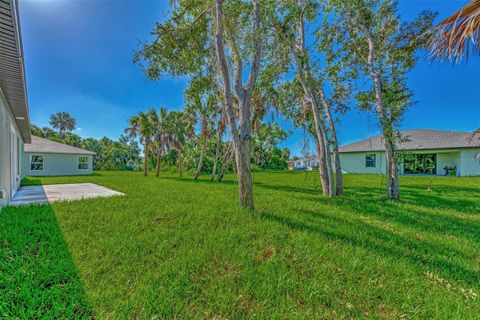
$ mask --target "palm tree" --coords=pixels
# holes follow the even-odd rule
[[[168,136],[172,147],[175,149],[179,174],[181,178],[183,174],[182,159],[183,148],[185,144],[187,135],[187,128],[188,124],[184,123],[185,116],[183,112],[177,111],[173,111],[168,114],[167,122]]]
[[[157,148],[157,156],[156,173],[156,177],[159,177],[160,173],[161,165],[161,160],[163,153],[167,151],[169,148],[170,139],[168,129],[168,111],[165,107],[161,107],[158,113],[151,109],[148,113],[149,117],[154,129],[154,136]]]
[[[50,124],[53,128],[58,130],[61,133],[74,130],[76,126],[76,121],[69,113],[65,112],[59,112],[54,114],[50,115]]]
[[[144,176],[147,176],[148,172],[149,150],[153,143],[152,138],[155,132],[154,127],[152,124],[151,118],[148,113],[143,112],[139,112],[138,114],[133,116],[129,118],[129,123],[130,127],[126,128],[125,131],[130,138],[134,138],[139,137],[140,141],[144,146]]]
[[[431,55],[441,60],[448,58],[453,59],[458,62],[464,57],[468,59],[469,52],[476,54],[480,54],[480,0],[473,0],[460,10],[438,24],[434,29],[435,33],[431,39],[429,45],[432,49]]]

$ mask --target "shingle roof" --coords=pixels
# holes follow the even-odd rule
[[[32,140],[30,144],[24,144],[24,151],[30,153],[49,153],[70,154],[74,154],[93,155],[97,153],[83,149],[64,144],[53,141],[43,138],[31,135]]]
[[[421,150],[444,149],[473,148],[480,148],[480,137],[477,136],[472,139],[472,133],[468,132],[421,129],[416,129],[414,130],[405,130],[400,132],[403,141],[398,144],[396,148],[403,150]],[[373,137],[342,146],[339,148],[339,152],[357,152],[380,151],[384,151],[384,142],[382,134]]]

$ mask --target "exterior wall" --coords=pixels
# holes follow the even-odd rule
[[[461,155],[461,161],[460,172],[462,176],[480,176],[480,146],[478,149],[464,150],[462,150]]]
[[[25,153],[23,163],[24,171],[27,176],[50,176],[73,175],[87,175],[92,173],[92,155],[68,154],[40,153]],[[30,167],[30,161],[31,155],[43,155],[43,170],[32,171]],[[78,160],[80,156],[84,156],[88,157],[88,169],[78,169]]]
[[[340,153],[340,160],[343,172],[348,173],[378,174],[386,174],[386,163],[384,153],[378,152],[372,152],[362,153]],[[366,167],[366,158],[365,160],[367,154],[376,154],[376,160],[375,167]]]
[[[0,191],[3,195],[3,197],[0,196],[0,207],[6,205],[11,198],[12,190],[12,179],[17,179],[17,185],[20,185],[20,181],[24,174],[22,170],[23,141],[20,132],[7,104],[3,94],[0,88]],[[12,137],[12,126],[14,130],[15,139],[18,138],[19,146],[19,155],[18,162],[20,175],[17,177],[12,177],[11,171],[12,161],[11,141]]]
[[[461,175],[460,160],[460,152],[451,152],[449,153],[437,153],[437,163],[436,174],[439,175],[444,175],[445,173],[444,167],[456,167],[457,169],[456,175],[459,176]]]
[[[457,167],[457,176],[480,176],[480,159],[477,158],[480,153],[480,147],[477,149],[451,150],[424,150],[411,152],[417,154],[436,154],[437,161],[436,168],[436,175],[445,175],[444,167]],[[344,153],[340,154],[340,158],[343,171],[347,173],[380,174],[385,174],[386,170],[386,165],[384,153],[380,152],[361,152],[357,153]],[[376,167],[372,168],[367,168],[365,164],[365,158],[366,154],[376,154]],[[400,173],[403,174],[403,168],[400,164]]]

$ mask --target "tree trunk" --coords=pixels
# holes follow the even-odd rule
[[[259,0],[253,0],[254,25],[253,54],[253,58],[248,79],[245,87],[242,80],[243,72],[241,57],[238,49],[233,40],[230,48],[233,56],[234,74],[233,74],[235,94],[238,100],[240,123],[238,127],[235,119],[230,70],[225,53],[224,28],[222,0],[215,0],[215,22],[216,26],[215,45],[219,67],[223,82],[223,97],[234,148],[239,188],[240,207],[254,210],[253,186],[250,168],[251,118],[251,112],[249,104],[253,90],[255,86],[261,61],[261,40],[262,34],[260,29],[261,25]]]
[[[203,166],[204,156],[206,141],[203,141],[201,149],[201,152],[199,160],[195,174],[194,179],[194,180],[198,180],[198,178],[201,172],[201,170]]]
[[[161,158],[162,156],[161,147],[159,147],[157,156],[156,171],[156,177],[159,177],[161,168]]]
[[[340,159],[338,146],[338,142],[336,134],[335,125],[332,116],[330,106],[326,100],[322,89],[319,90],[321,100],[326,112],[326,114],[329,125],[331,135],[333,150],[335,168],[336,188],[336,195],[340,195],[343,194],[343,177]]]
[[[217,181],[220,182],[222,181],[227,168],[230,163],[232,158],[232,154],[231,145],[228,145],[224,156],[222,160],[222,166],[219,172],[217,177]]]
[[[254,209],[253,184],[250,167],[250,136],[243,136],[242,141],[239,147],[234,150],[240,150],[235,152],[236,164],[238,181],[239,185],[239,190],[240,202],[243,208],[247,208]]]
[[[393,144],[385,138],[385,144],[384,142],[386,153],[386,174],[388,179],[387,190],[387,197],[391,199],[398,200],[400,199],[399,181],[398,176],[398,167],[397,167]]]
[[[211,179],[209,180],[213,181],[215,177],[217,167],[218,159],[220,151],[220,139],[217,139],[217,144],[216,146],[214,158],[212,171],[211,174]]]
[[[180,150],[178,150],[177,153],[177,159],[179,174],[180,177],[183,177],[183,172],[182,159],[182,155]]]
[[[311,106],[313,116],[316,135],[318,156],[319,160],[319,170],[323,195],[330,197],[335,196],[334,186],[333,171],[332,167],[330,149],[327,132],[326,131],[324,118],[320,111],[320,106],[315,91],[312,87],[310,81],[312,77],[309,70],[308,64],[305,60],[306,55],[305,48],[305,37],[303,17],[300,17],[297,26],[299,34],[299,38],[298,43],[293,44],[290,51],[297,65],[297,74],[305,95]]]
[[[311,103],[313,115],[314,115],[314,121],[316,132],[316,137],[318,144],[319,164],[319,168],[322,185],[322,190],[324,195],[329,197],[333,197],[335,195],[334,188],[333,172],[331,162],[331,156],[329,147],[328,140],[324,126],[324,122],[320,114],[317,103]],[[314,96],[312,100],[316,100]]]
[[[148,174],[148,170],[149,152],[149,145],[148,140],[146,143],[145,141],[144,154],[145,152],[144,159],[144,176],[147,176]]]
[[[374,60],[375,58],[375,47],[373,38],[368,28],[361,26],[366,36],[369,49],[368,60],[368,67],[371,78],[374,84],[375,99],[376,107],[376,113],[383,133],[386,161],[386,173],[388,181],[387,188],[387,197],[391,199],[398,200],[400,199],[400,194],[398,174],[398,168],[396,163],[395,146],[395,140],[393,130],[393,124],[388,119],[383,103],[382,88],[380,76],[375,68]]]

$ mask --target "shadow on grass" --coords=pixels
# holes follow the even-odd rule
[[[358,220],[354,222],[337,216],[335,217],[317,212],[305,210],[295,217],[281,215],[269,212],[261,213],[264,219],[282,224],[294,230],[319,235],[331,241],[337,241],[346,245],[363,248],[380,256],[389,256],[395,259],[404,259],[416,265],[422,266],[421,272],[433,271],[439,274],[447,275],[451,279],[467,283],[473,286],[477,286],[480,280],[480,273],[472,268],[452,262],[453,261],[460,261],[466,258],[464,253],[449,247],[430,240],[412,239]],[[308,215],[308,219],[303,218]]]
[[[43,319],[88,319],[93,317],[87,302],[86,296],[76,268],[55,216],[53,208],[49,205],[33,205],[29,206],[9,207],[2,209],[0,216],[0,297],[0,310],[2,318]]]

